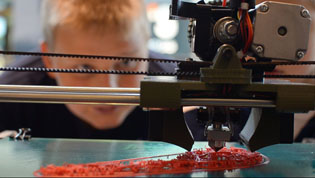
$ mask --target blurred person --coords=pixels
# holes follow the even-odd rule
[[[41,52],[48,53],[55,53],[78,54],[107,56],[138,57],[145,58],[158,56],[154,53],[149,51],[147,45],[150,35],[144,0],[65,0],[43,0],[41,8],[41,14],[44,36],[44,41],[40,44]],[[0,132],[4,130],[16,130],[20,128],[32,128],[31,135],[35,137],[74,138],[95,138],[118,139],[147,139],[148,121],[145,113],[141,108],[133,106],[78,105],[72,104],[58,105],[50,104],[0,103]],[[95,87],[130,87],[135,88],[140,86],[140,80],[144,77],[137,75],[119,75],[85,74],[47,73],[23,72],[5,72],[0,78],[0,84],[29,85],[49,85]],[[12,66],[19,67],[75,68],[84,69],[122,70],[131,71],[157,71],[174,72],[174,66],[155,63],[133,62],[106,60],[78,59],[45,57],[39,58],[34,57],[18,61]]]
[[[294,129],[294,136],[299,143],[304,139],[311,138],[315,138],[315,112],[313,111],[306,114],[295,114]],[[309,10],[312,19],[310,35],[309,39],[308,50],[304,58],[299,61],[315,61],[315,49],[314,51],[315,43],[315,25],[314,21],[315,17],[315,0],[269,0],[272,1],[287,3],[298,4],[302,5]],[[273,74],[286,75],[315,75],[315,65],[308,65],[298,66],[277,66]],[[310,83],[315,84],[315,79],[290,79],[291,82],[300,83]],[[266,0],[256,0],[257,4],[264,2]]]
[[[138,57],[146,58],[150,56],[147,46],[149,35],[148,23],[145,14],[145,10],[144,3],[140,1],[114,1],[94,0],[90,1],[76,0],[68,1],[46,1],[43,5],[43,12],[42,17],[45,41],[41,45],[41,51],[47,53],[86,54],[105,56]],[[121,125],[125,118],[134,108],[133,106],[103,106],[66,104],[67,108],[78,117],[98,129],[110,129]],[[73,74],[49,73],[50,78],[56,80],[57,85],[66,86],[116,87],[139,87],[140,81],[143,77],[138,75],[109,75],[87,74]],[[47,57],[43,57],[44,64],[48,68],[71,68],[114,70],[139,71],[147,71],[147,63],[128,62],[107,60],[71,59],[66,58],[56,59]]]

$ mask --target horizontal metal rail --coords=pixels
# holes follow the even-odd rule
[[[101,87],[81,87],[53,86],[45,86],[27,85],[0,85],[0,90],[19,91],[34,91],[57,92],[81,92],[90,93],[88,92],[97,93],[135,93],[139,94],[140,92],[140,88],[121,88]]]
[[[59,104],[87,104],[110,105],[140,105],[140,88],[117,88],[75,87],[39,86],[31,86],[9,85],[0,85],[0,102],[27,103],[36,103]],[[207,98],[185,98],[181,100],[181,106],[220,106],[243,107],[276,107],[274,101],[268,100],[239,99],[229,99]]]

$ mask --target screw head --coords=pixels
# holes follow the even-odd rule
[[[225,49],[224,48],[222,57],[226,59],[230,59],[233,55],[233,51],[230,49]]]
[[[237,24],[235,23],[229,23],[228,25],[227,23],[226,32],[229,33],[227,34],[232,36],[237,35],[238,29]]]
[[[269,6],[266,4],[262,4],[260,7],[260,11],[263,12],[267,12],[269,10]]]
[[[264,50],[263,46],[258,46],[255,48],[256,52],[260,54],[261,52],[262,54]]]
[[[308,10],[306,9],[302,9],[301,14],[302,17],[306,18],[310,18],[310,14]]]
[[[304,57],[305,56],[305,52],[303,51],[298,51],[297,54],[298,59],[300,59]]]

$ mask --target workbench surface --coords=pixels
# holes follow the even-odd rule
[[[11,177],[33,176],[33,172],[43,166],[50,164],[61,165],[64,163],[89,163],[94,162],[116,160],[161,155],[186,152],[185,150],[177,146],[171,144],[160,142],[138,141],[97,140],[61,139],[51,139],[33,138],[29,141],[12,141],[8,139],[4,139],[0,140],[0,177]],[[234,177],[287,177],[308,176],[315,177],[315,144],[287,144],[285,145],[275,145],[259,150],[259,151],[270,159],[269,164],[247,169],[236,170],[231,172],[199,172],[188,175],[171,175],[173,176],[184,176],[199,177],[203,176],[214,177],[219,176]],[[196,142],[193,148],[205,148],[208,144],[205,142]],[[242,147],[237,143],[229,143],[228,146]],[[163,175],[169,177],[170,175]]]

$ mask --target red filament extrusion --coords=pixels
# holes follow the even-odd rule
[[[189,173],[197,171],[211,171],[230,170],[242,168],[247,168],[259,165],[264,162],[264,157],[259,153],[255,152],[253,153],[241,148],[224,148],[218,152],[216,152],[209,148],[204,149],[206,150],[201,149],[195,150],[191,152],[187,152],[182,154],[161,156],[146,158],[142,158],[125,160],[101,162],[82,164],[65,164],[62,166],[49,165],[46,167],[42,167],[34,173],[35,176],[44,177],[68,177],[70,176],[81,177],[85,176],[90,177],[119,177],[151,175],[185,173]],[[168,159],[174,155],[174,159]]]

